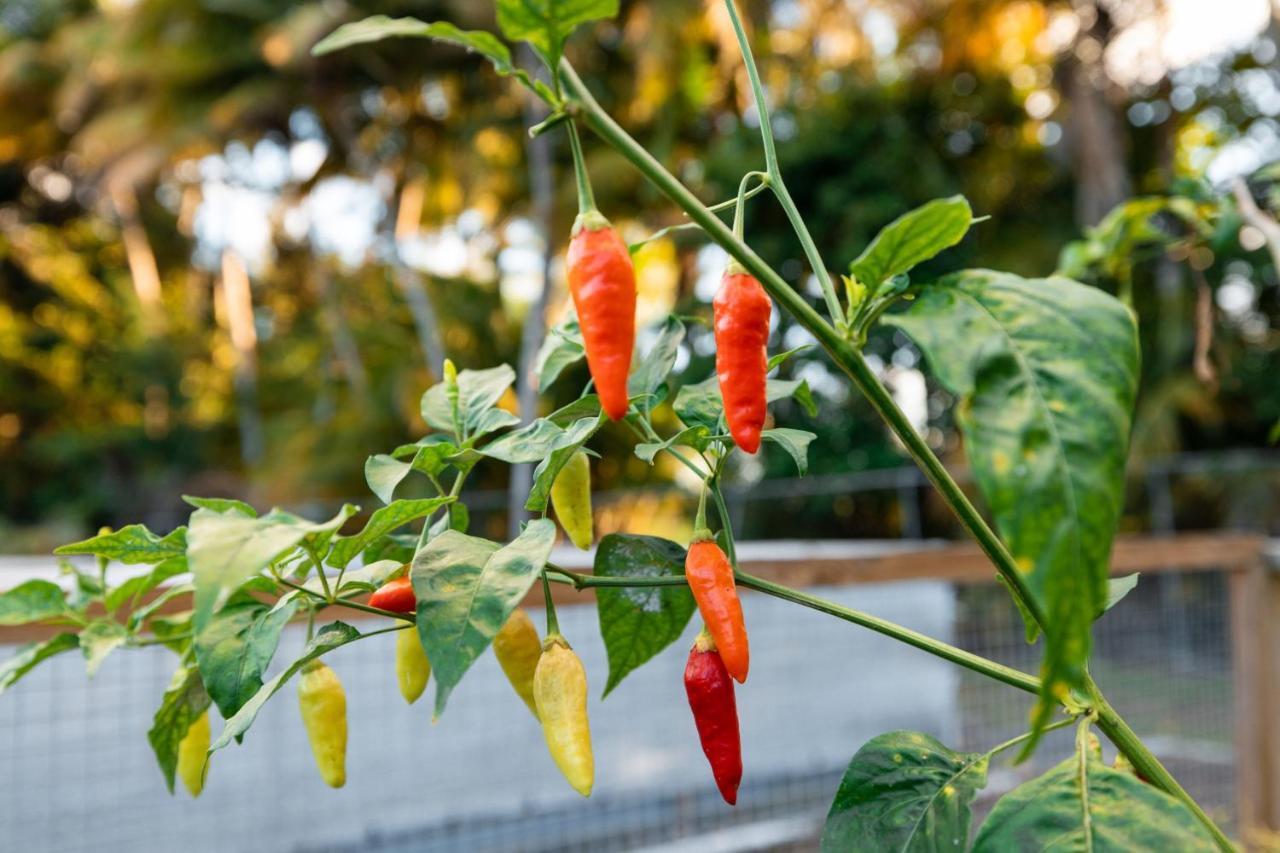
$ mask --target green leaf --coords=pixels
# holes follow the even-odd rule
[[[789,398],[793,398],[809,417],[814,417],[817,413],[817,406],[812,396],[811,390],[806,380],[790,380],[768,379],[766,383],[766,400],[770,403]]]
[[[338,536],[325,562],[337,568],[343,568],[365,548],[379,538],[409,522],[429,515],[440,507],[453,502],[455,498],[447,496],[427,499],[395,501],[375,511],[361,531],[350,536]]]
[[[628,382],[628,390],[629,396],[655,395],[665,382],[674,365],[680,345],[685,337],[685,326],[676,315],[669,315],[664,321],[658,333],[657,339],[647,353],[634,364]],[[639,407],[643,413],[651,408],[652,397],[645,396]]]
[[[760,433],[762,438],[777,444],[781,447],[792,457],[795,462],[800,476],[807,474],[807,456],[808,446],[817,436],[813,433],[807,431],[787,428],[771,428]]]
[[[946,850],[966,851],[968,844],[972,804],[978,792],[986,786],[990,755],[955,752],[928,735],[909,731],[896,731],[877,736],[861,747],[848,765],[826,819],[821,844],[823,853],[891,850],[906,853],[929,853]]]
[[[394,490],[405,477],[414,470],[412,464],[398,460],[391,455],[377,454],[366,459],[364,470],[366,482],[372,492],[385,504],[391,504],[394,498]]]
[[[1106,600],[1103,612],[1109,610],[1117,604],[1135,588],[1139,582],[1140,574],[1136,572],[1128,575],[1108,579]]]
[[[810,344],[805,344],[774,355],[769,358],[767,364],[767,371],[771,371],[787,361],[792,357],[802,352],[812,349],[814,345]]]
[[[479,449],[480,454],[512,464],[540,462],[547,457],[565,437],[566,431],[549,419],[539,418],[520,429],[507,434]]]
[[[435,716],[441,715],[450,693],[480,654],[485,650],[513,610],[526,595],[545,564],[555,540],[556,530],[553,522],[543,517],[529,523],[519,537],[505,547],[451,530],[441,534],[425,546],[414,559],[411,575],[417,602],[417,626],[437,684]]]
[[[544,512],[548,504],[551,487],[557,475],[573,454],[585,444],[605,422],[605,417],[602,413],[591,417],[583,418],[575,422],[565,430],[565,435],[557,449],[544,459],[534,471],[532,488],[525,505],[525,509],[535,512]]]
[[[153,599],[135,610],[129,615],[127,626],[130,631],[135,631],[144,624],[146,620],[159,610],[168,602],[182,595],[191,594],[194,590],[194,584],[184,583],[167,588]]]
[[[396,575],[404,568],[406,561],[390,559],[382,559],[353,570],[347,570],[343,576],[341,587],[335,593],[372,592]],[[306,586],[310,589],[313,582],[318,585],[318,578],[307,582]],[[409,559],[413,559],[411,553]]]
[[[1047,617],[1042,699],[1033,718],[1033,731],[1043,727],[1063,690],[1082,686],[1092,623],[1105,606],[1109,555],[1124,496],[1124,470],[1138,377],[1139,348],[1133,314],[1105,292],[1062,278],[1031,280],[991,271],[967,271],[947,277],[925,289],[906,312],[885,319],[906,331],[925,352],[939,381],[961,398],[955,412],[975,479],[1030,590]]]
[[[258,513],[250,504],[236,499],[197,497],[183,495],[182,500],[192,507],[209,509],[216,512],[223,513],[230,511],[235,511],[250,517],[257,517]]]
[[[581,360],[585,357],[585,349],[579,325],[575,316],[571,316],[548,331],[535,357],[534,372],[538,379],[538,390],[544,393],[552,385],[565,369]]]
[[[500,417],[487,414],[515,381],[515,371],[508,365],[504,364],[497,367],[481,371],[463,370],[458,375],[458,405],[461,424],[467,437],[478,437],[510,423],[513,416],[505,412]],[[421,412],[425,421],[433,428],[450,433],[454,430],[453,416],[446,385],[443,381],[429,388],[424,394],[421,403]]]
[[[0,595],[0,626],[17,626],[65,615],[69,610],[64,592],[61,587],[51,581],[34,579],[25,582]]]
[[[85,660],[87,677],[91,678],[95,675],[107,656],[127,640],[128,632],[124,626],[114,622],[98,621],[90,624],[81,631],[79,638],[79,645]]]
[[[447,22],[428,23],[412,18],[392,18],[382,15],[375,15],[356,22],[345,24],[323,39],[312,48],[312,55],[319,56],[356,45],[375,42],[394,37],[423,37],[447,42],[481,54],[490,61],[497,72],[503,76],[514,76],[527,86],[533,87],[525,72],[515,67],[512,63],[509,49],[496,36],[484,31],[464,31]]]
[[[32,643],[21,645],[15,653],[0,663],[0,695],[41,662],[55,655],[78,647],[80,641],[75,633],[62,633],[43,643]]]
[[[220,734],[210,746],[209,753],[222,749],[247,731],[266,702],[295,674],[307,663],[335,649],[358,639],[362,636],[356,629],[342,622],[335,622],[320,628],[304,649],[302,655],[279,674],[264,684],[239,710],[232,718],[227,720]]]
[[[92,554],[127,564],[155,564],[184,553],[187,544],[185,527],[179,527],[164,537],[159,537],[140,524],[134,524],[116,531],[57,548],[54,553],[60,555]]]
[[[526,41],[534,47],[550,68],[556,69],[565,41],[577,26],[594,20],[617,17],[619,0],[497,0],[497,21],[502,32],[508,39]]]
[[[195,622],[198,631],[214,612],[224,604],[234,590],[273,561],[289,552],[306,538],[313,547],[327,544],[327,539],[347,518],[352,507],[348,505],[330,522],[314,524],[284,511],[274,510],[260,518],[249,518],[236,513],[220,513],[198,508],[191,516],[187,557],[195,584]]]
[[[1207,832],[1186,805],[1130,774],[1107,767],[1089,750],[1083,750],[1039,778],[1018,786],[999,800],[981,827],[974,844],[974,853],[994,853],[1015,850],[1154,851],[1210,851],[1218,849]]]
[[[151,591],[167,580],[189,571],[185,554],[165,560],[157,565],[148,574],[130,578],[107,592],[105,599],[105,608],[108,613],[113,613],[128,601],[134,600]]]
[[[626,587],[600,587],[596,589],[599,623],[609,662],[609,675],[604,691],[605,697],[631,672],[648,661],[680,637],[697,606],[687,586]],[[609,577],[683,577],[685,550],[676,543],[655,537],[609,534],[601,540],[595,554],[594,575]]]
[[[957,196],[934,200],[901,216],[879,232],[872,242],[850,266],[851,276],[874,290],[884,281],[909,270],[959,242],[967,232],[972,222],[972,211],[965,197]]]
[[[281,632],[298,608],[297,600],[290,600],[278,607],[273,607],[242,593],[235,596],[196,633],[194,640],[195,657],[207,690],[224,718],[231,718],[262,686],[262,677],[275,653]]]
[[[682,387],[673,402],[673,407],[680,420],[688,426],[703,425],[713,433],[719,434],[723,408],[723,403],[717,377],[713,375],[705,381]],[[771,403],[792,397],[811,416],[816,415],[817,409],[807,382],[803,380],[790,380],[768,379],[766,383],[766,400]]]
[[[199,671],[194,667],[181,666],[175,673],[154,716],[152,728],[148,731],[148,738],[169,791],[173,794],[179,746],[191,726],[210,706],[210,698],[202,683]]]
[[[385,560],[390,560],[403,564],[411,562],[417,548],[418,534],[389,534],[366,548],[362,555],[363,560],[367,564]],[[455,504],[455,507],[463,507],[463,504]]]
[[[672,447],[681,445],[690,446],[703,451],[708,445],[709,431],[707,427],[702,425],[695,425],[684,429],[664,441],[658,442],[648,442],[635,445],[634,450],[635,455],[642,460],[652,465],[659,453]]]
[[[599,415],[601,410],[598,395],[588,394],[564,406],[548,415],[546,419],[563,428],[567,428],[578,420],[585,418],[595,418]]]

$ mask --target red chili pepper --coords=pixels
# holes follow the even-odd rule
[[[766,403],[767,343],[772,305],[767,293],[754,277],[732,269],[726,272],[714,301],[714,330],[716,346],[716,368],[724,406],[724,413],[729,430],[739,448],[750,454],[757,452],[767,411]]]
[[[728,671],[738,683],[745,683],[749,666],[749,651],[741,604],[737,595],[733,569],[725,554],[714,541],[695,532],[695,540],[689,547],[685,562],[686,579],[703,618]]]
[[[710,635],[704,630],[698,637],[690,652],[684,675],[685,687],[703,750],[711,766],[718,789],[726,802],[735,805],[742,774],[741,743],[733,683]]]
[[[381,609],[399,613],[413,613],[416,609],[416,599],[410,578],[406,576],[388,582],[374,592],[369,601],[370,605]]]
[[[605,218],[594,210],[579,217],[569,248],[567,258],[569,284],[583,337],[588,365],[603,411],[615,421],[625,416],[629,406],[627,388],[635,335],[636,289],[634,266],[626,246]]]

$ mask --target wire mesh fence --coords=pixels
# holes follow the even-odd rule
[[[600,701],[607,668],[593,607],[564,607],[560,623],[588,667],[598,783],[591,800],[582,800],[565,785],[548,757],[535,721],[511,690],[491,656],[482,657],[433,726],[428,700],[407,707],[394,687],[392,638],[385,635],[343,647],[328,657],[349,691],[349,787],[331,792],[317,777],[289,687],[268,704],[242,744],[215,754],[205,793],[198,802],[167,794],[146,743],[146,730],[176,661],[162,648],[115,653],[89,683],[78,658],[54,658],[0,698],[0,760],[9,783],[0,799],[0,850],[79,851],[90,845],[103,851],[561,851],[811,849],[849,757],[870,737],[895,729],[919,729],[959,749],[983,750],[1024,731],[1032,698],[835,619],[760,595],[744,600],[754,649],[751,679],[738,691],[746,774],[736,810],[718,800],[697,741],[680,680],[693,630]],[[1099,623],[1092,669],[1112,700],[1189,789],[1221,819],[1233,817],[1232,683],[1227,598],[1222,575],[1207,571],[1147,578]],[[998,586],[916,581],[819,588],[820,594],[1029,671],[1037,666],[1038,650],[1026,644],[1018,616]],[[1007,755],[994,762],[983,809],[1001,792],[1069,754],[1069,731],[1052,735],[1029,764],[1015,767]],[[288,630],[277,658],[286,661],[302,647],[302,631]]]

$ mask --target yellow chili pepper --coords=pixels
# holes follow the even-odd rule
[[[345,759],[347,740],[346,698],[342,685],[331,667],[313,660],[304,666],[298,689],[299,706],[321,777],[330,787],[341,788],[346,782]]]
[[[416,628],[409,628],[397,632],[396,661],[396,671],[400,692],[407,702],[412,704],[421,696],[425,689],[431,673],[430,663]]]
[[[590,469],[589,458],[583,450],[576,451],[556,477],[551,488],[551,500],[557,516],[565,532],[573,544],[583,550],[589,549],[593,540]]]
[[[587,684],[584,669],[578,657],[561,636],[553,634],[546,639],[535,673],[534,692],[537,711],[551,756],[572,787],[584,796],[590,796],[594,778],[594,764],[587,711]]]
[[[186,734],[180,742],[178,747],[176,773],[193,798],[197,797],[201,794],[207,774],[207,754],[211,739],[210,725],[207,711],[191,723]]]
[[[542,653],[542,645],[531,619],[525,611],[517,609],[510,616],[494,638],[493,645],[496,657],[513,688],[537,719],[538,713],[534,695],[534,684],[535,672]]]

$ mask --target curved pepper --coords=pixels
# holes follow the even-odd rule
[[[553,482],[550,497],[557,516],[570,541],[579,549],[588,550],[593,542],[593,525],[591,499],[590,465],[588,455],[579,449],[570,457]]]
[[[532,621],[525,611],[517,609],[508,618],[493,640],[495,655],[508,680],[516,692],[537,719],[538,714],[534,693],[534,681],[536,669],[542,653],[542,645]]]
[[[402,695],[408,703],[412,704],[421,696],[425,689],[431,673],[431,665],[416,628],[412,627],[397,632],[396,658],[396,669],[398,685]]]
[[[410,577],[406,576],[388,582],[376,590],[368,601],[371,606],[397,613],[412,613],[416,611],[416,599]]]
[[[590,796],[594,779],[594,763],[587,710],[587,685],[584,667],[562,636],[552,635],[545,640],[534,678],[534,694],[537,711],[550,754],[570,785],[583,796]]]
[[[703,750],[711,766],[718,789],[726,802],[731,805],[736,804],[737,792],[742,776],[741,744],[733,683],[710,635],[704,630],[699,635],[690,651],[684,675],[685,687]]]
[[[714,541],[701,535],[695,534],[695,541],[690,545],[685,562],[686,579],[703,618],[730,675],[741,684],[746,681],[749,665],[749,651],[741,604],[737,595],[733,569],[725,554]]]
[[[178,745],[176,772],[193,799],[201,794],[207,775],[207,755],[211,739],[210,725],[207,710],[191,723],[186,734]]]
[[[627,387],[635,336],[636,286],[634,266],[627,248],[607,220],[595,210],[581,215],[575,225],[567,256],[568,280],[583,337],[587,361],[603,411],[615,422],[625,416],[629,405]]]
[[[347,740],[347,726],[345,693],[341,683],[331,668],[317,660],[304,665],[298,688],[299,707],[318,769],[324,782],[334,788],[341,788],[346,782],[345,759]]]
[[[736,445],[750,455],[757,452],[767,412],[766,384],[767,362],[767,344],[772,306],[767,293],[755,278],[744,272],[725,272],[719,291],[714,298],[714,334],[716,345],[716,369],[723,401],[726,422]]]

